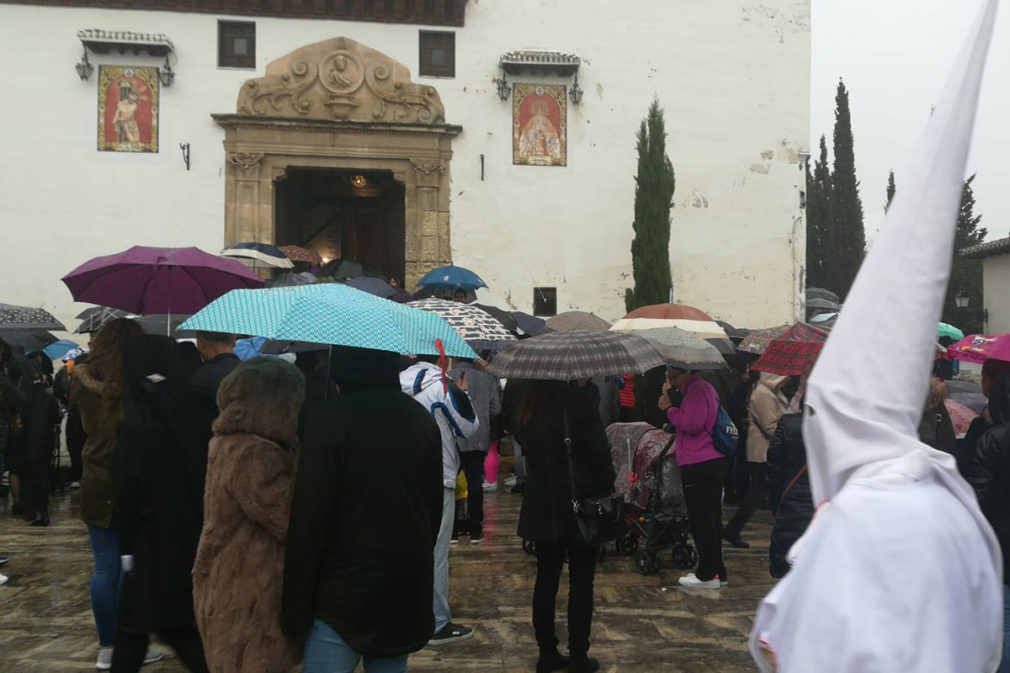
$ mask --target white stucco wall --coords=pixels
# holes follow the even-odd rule
[[[496,296],[509,298],[516,308],[531,310],[533,286],[557,286],[559,308],[591,309],[610,320],[624,315],[623,292],[630,284],[636,129],[654,95],[666,109],[668,151],[678,177],[670,247],[676,299],[746,327],[792,321],[799,314],[805,243],[799,192],[804,186],[799,153],[805,150],[809,116],[810,0],[745,0],[743,3],[697,2],[697,0],[642,0],[633,4],[600,0],[470,0],[464,29],[456,29],[456,78],[417,79],[418,26],[257,18],[257,70],[219,70],[216,66],[216,20],[226,16],[0,5],[0,54],[8,97],[0,105],[4,160],[0,161],[0,301],[45,306],[69,324],[80,308],[57,279],[93,255],[108,254],[132,245],[196,245],[209,251],[219,250],[223,241],[224,134],[210,114],[234,112],[238,88],[245,79],[263,74],[266,63],[313,41],[346,35],[407,65],[416,79],[438,87],[449,121],[465,130],[452,144],[452,249],[455,262],[481,272]],[[176,85],[161,90],[160,153],[133,155],[97,151],[97,72],[83,83],[73,71],[81,54],[77,31],[84,28],[164,33],[176,44]],[[574,52],[584,59],[579,78],[586,95],[580,106],[568,105],[568,167],[540,168],[511,165],[511,102],[500,102],[492,85],[503,52],[532,47]],[[91,56],[92,64],[161,65],[156,58],[126,55]],[[186,172],[178,144],[191,143],[192,169]],[[480,154],[485,156],[485,177],[480,176]],[[515,81],[553,81],[523,76]]]
[[[1005,300],[1010,294],[1010,255],[1004,254],[985,258],[983,262],[983,306],[988,312],[988,321],[985,326],[986,333],[993,334],[999,334],[1010,333],[1010,308]]]

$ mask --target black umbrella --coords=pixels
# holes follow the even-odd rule
[[[156,335],[170,335],[176,338],[195,338],[196,334],[194,331],[182,331],[178,330],[179,325],[191,316],[184,314],[153,314],[135,318],[135,320],[144,330],[147,334]]]
[[[508,312],[493,306],[477,303],[470,304],[479,308],[492,316],[497,320],[509,331],[514,334],[518,335],[519,325],[513,316]]]
[[[347,279],[346,285],[373,295],[388,299],[392,298],[402,291],[394,287],[381,278],[370,276],[358,276]]]
[[[26,307],[0,303],[0,329],[7,330],[66,330],[65,326],[50,313],[43,308]]]
[[[75,317],[83,322],[74,332],[80,334],[97,332],[103,326],[108,322],[115,319],[128,317],[129,313],[123,310],[100,306],[97,306],[84,310]]]
[[[18,347],[24,350],[25,353],[29,353],[42,351],[48,345],[56,342],[58,339],[49,332],[45,330],[27,329],[17,329],[13,330],[5,329],[0,329],[0,340],[13,347]]]
[[[515,320],[520,330],[528,336],[536,336],[553,331],[548,327],[545,320],[521,311],[514,311],[510,314]]]
[[[338,258],[332,260],[324,265],[318,275],[333,278],[352,278],[366,276],[381,278],[385,280],[384,275],[376,269],[367,263],[352,259],[346,259]]]
[[[286,353],[297,353],[328,350],[330,346],[326,344],[295,341],[279,340],[267,340],[260,349],[260,354],[265,355],[278,355]]]

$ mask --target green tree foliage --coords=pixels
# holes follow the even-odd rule
[[[886,214],[887,213],[896,192],[896,187],[893,170],[890,170],[886,193],[886,203],[884,209]]]
[[[831,194],[831,178],[825,137],[821,136],[819,154],[814,163],[814,169],[812,174],[808,163],[806,180],[807,188],[806,204],[807,234],[806,249],[807,287],[819,287],[826,288],[833,285],[828,264],[831,258],[828,219],[829,214],[828,205]]]
[[[962,249],[983,242],[988,232],[979,226],[982,216],[974,214],[975,200],[972,185],[976,175],[972,175],[965,182],[962,194],[958,221],[956,229],[954,251],[950,280],[944,302],[942,321],[958,326],[966,333],[981,333],[985,330],[982,288],[982,260],[964,258],[959,254]],[[967,308],[957,309],[955,298],[959,293],[968,297],[969,304]]]
[[[638,170],[636,178],[634,236],[631,248],[635,287],[626,291],[625,301],[628,312],[640,306],[667,302],[672,285],[669,254],[670,214],[675,186],[674,168],[666,153],[666,138],[664,116],[658,100],[654,100],[640,126],[637,136]]]
[[[828,204],[829,216],[832,283],[828,288],[836,292],[843,301],[854,280],[865,254],[866,245],[863,221],[863,210],[858,190],[859,183],[856,177],[854,147],[849,106],[849,96],[844,84],[840,79],[837,89],[833,146],[834,164],[831,176],[831,194]]]

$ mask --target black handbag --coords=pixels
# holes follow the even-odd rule
[[[571,509],[575,517],[582,540],[587,545],[598,546],[615,539],[621,534],[623,526],[624,500],[612,493],[606,496],[581,498],[577,496],[572,455],[572,442],[568,426],[567,409],[564,416],[565,432],[564,440],[567,456],[572,496]]]

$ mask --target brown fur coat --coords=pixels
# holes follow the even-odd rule
[[[273,399],[232,376],[223,382],[217,398],[221,411],[214,425],[215,438],[210,442],[205,497],[205,521],[193,570],[195,612],[209,668],[215,673],[286,673],[301,659],[302,645],[281,633],[279,622],[284,556],[296,459],[295,440],[297,406],[279,390]]]

